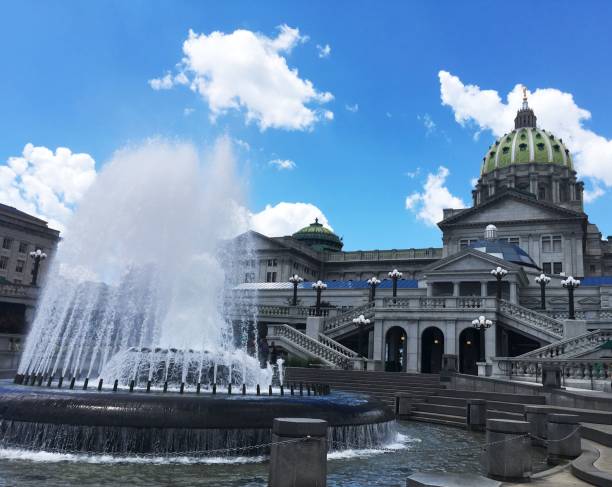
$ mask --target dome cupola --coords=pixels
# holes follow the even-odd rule
[[[315,221],[292,235],[293,238],[309,246],[317,251],[337,252],[342,250],[343,244],[342,240],[334,233],[330,229],[326,228],[315,217]]]

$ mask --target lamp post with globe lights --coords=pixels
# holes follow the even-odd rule
[[[327,284],[326,284],[320,280],[318,280],[318,281],[312,284],[312,288],[316,290],[316,304],[315,311],[317,316],[320,316],[321,299],[321,295],[322,291],[323,290],[327,288]]]
[[[498,266],[490,271],[491,275],[495,276],[495,277],[497,281],[496,296],[498,300],[501,300],[502,296],[502,291],[501,282],[504,276],[506,276],[508,272],[507,270],[503,268]]]
[[[392,280],[392,294],[393,298],[396,298],[397,294],[397,281],[402,277],[402,273],[400,272],[396,269],[394,269],[394,270],[388,273],[389,278],[393,279]]]
[[[363,352],[362,354],[363,334],[364,328],[371,323],[370,319],[367,319],[363,314],[352,320],[354,324],[358,326],[359,331],[358,336],[358,351],[359,355],[364,356]]]
[[[472,321],[472,324],[475,329],[479,330],[480,336],[480,346],[479,348],[480,362],[485,362],[485,330],[491,327],[493,323],[491,319],[487,319],[482,315]]]
[[[375,297],[376,287],[382,282],[374,276],[366,281],[370,288],[370,301],[374,301]]]
[[[535,278],[535,282],[539,284],[540,285],[541,295],[541,309],[544,310],[546,309],[545,290],[546,286],[550,283],[551,279],[551,278],[542,273],[541,275]]]
[[[568,290],[569,308],[569,319],[573,320],[575,319],[574,298],[574,289],[580,286],[581,281],[576,279],[570,276],[566,279],[561,281],[562,286]]]
[[[29,254],[32,259],[34,259],[34,264],[32,274],[32,278],[31,285],[36,287],[39,272],[40,268],[40,261],[47,259],[47,254],[40,249],[35,250],[37,251],[33,251]]]
[[[293,306],[297,306],[297,293],[298,285],[304,281],[305,280],[298,275],[296,273],[289,278],[289,282],[291,282],[293,286],[293,297],[292,304]]]

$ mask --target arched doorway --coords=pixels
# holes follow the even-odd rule
[[[432,373],[436,374],[440,372],[442,360],[442,356],[444,353],[444,334],[438,327],[429,327],[422,332],[421,343],[421,373]]]
[[[395,326],[387,330],[385,344],[385,371],[396,372],[406,371],[407,339],[407,335],[403,328]]]
[[[480,333],[475,328],[466,328],[459,334],[459,367],[461,373],[468,374],[477,375],[477,363],[480,357]]]

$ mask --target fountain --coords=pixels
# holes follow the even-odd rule
[[[389,411],[368,396],[330,392],[321,385],[307,385],[300,395],[272,387],[273,367],[261,368],[256,349],[254,296],[234,292],[235,283],[242,282],[249,261],[255,258],[248,234],[233,238],[245,230],[247,219],[228,138],[223,138],[208,155],[200,156],[190,145],[153,140],[139,147],[119,151],[101,172],[71,220],[49,273],[14,383],[0,384],[0,445],[66,451],[120,453],[186,454],[233,448],[249,448],[249,453],[262,454],[262,445],[269,441],[273,417],[314,417],[328,420],[331,440],[366,446],[387,440],[393,428]]]

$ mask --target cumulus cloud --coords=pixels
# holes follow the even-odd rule
[[[301,78],[297,69],[288,67],[286,56],[290,54],[293,48],[306,41],[307,37],[300,34],[299,29],[281,25],[277,36],[273,38],[248,30],[240,29],[228,34],[216,31],[209,34],[197,34],[191,30],[183,45],[183,59],[178,65],[176,76],[169,73],[162,77],[150,80],[149,84],[154,90],[169,89],[178,84],[188,84],[192,90],[200,95],[210,108],[212,120],[232,110],[244,111],[247,123],[255,122],[262,131],[271,128],[291,130],[310,130],[319,120],[333,120],[333,112],[319,107],[334,99],[331,93],[317,91],[310,80]]]
[[[319,58],[328,58],[331,53],[331,48],[329,44],[325,44],[324,46],[317,44],[316,48],[317,46],[318,54]]]
[[[538,125],[550,131],[563,140],[573,155],[577,172],[583,178],[590,178],[596,186],[599,182],[608,187],[612,186],[612,140],[600,135],[585,127],[584,123],[591,119],[591,112],[577,105],[572,94],[553,88],[539,88],[529,94],[529,104],[534,110],[538,119]],[[446,71],[440,71],[439,76],[442,104],[452,107],[456,122],[464,126],[472,124],[480,131],[489,130],[498,137],[509,131],[513,126],[513,120],[522,101],[522,86],[518,84],[509,92],[503,101],[497,90],[483,89],[476,85],[466,85],[456,76]]]
[[[295,162],[293,160],[285,159],[273,159],[268,162],[269,165],[277,169],[278,170],[291,170],[295,168],[296,166]]]
[[[72,214],[75,206],[96,178],[95,161],[88,153],[73,153],[69,148],[59,147],[54,152],[43,146],[38,146],[28,143],[24,148],[21,156],[10,157],[4,165],[0,165],[0,202],[8,205],[48,221],[52,227],[63,230],[66,222]]]
[[[429,173],[423,187],[422,192],[414,192],[406,197],[405,204],[406,209],[412,211],[418,219],[430,226],[435,226],[443,217],[443,209],[448,208],[464,208],[466,205],[460,198],[453,195],[446,186],[446,180],[450,173],[446,167],[440,166],[436,173]]]
[[[425,115],[417,115],[417,119],[421,121],[423,124],[426,130],[426,135],[430,135],[435,132],[436,128],[436,124],[428,113],[423,114]]]
[[[357,103],[350,105],[351,104],[346,104],[345,107],[346,110],[350,112],[354,113],[358,112],[359,108],[359,105]]]
[[[261,212],[251,214],[251,228],[256,231],[271,237],[289,235],[306,226],[313,222],[317,217],[321,224],[328,228],[333,230],[328,220],[321,210],[315,205],[308,203],[297,202],[293,203],[287,202],[281,202],[273,206],[268,204]]]

